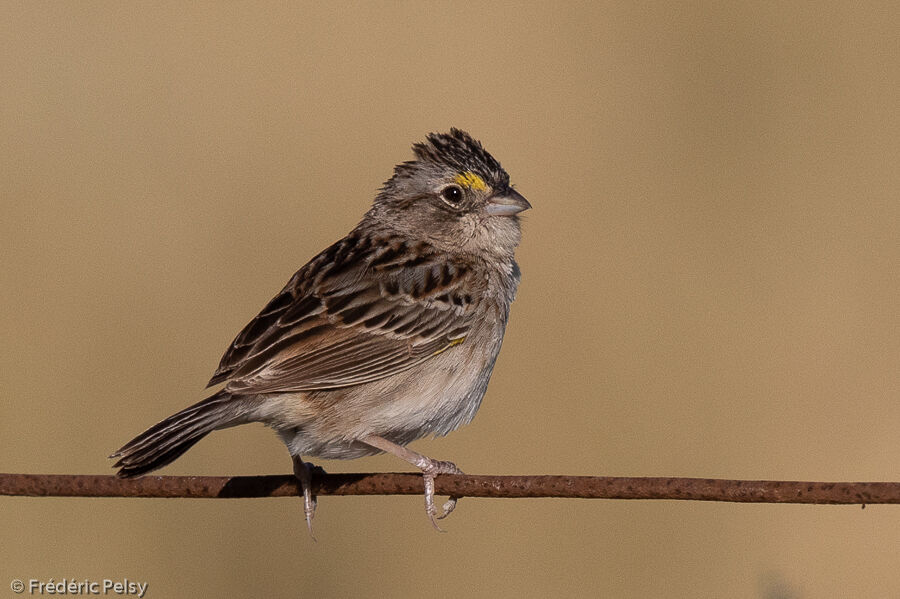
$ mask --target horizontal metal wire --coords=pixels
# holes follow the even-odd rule
[[[637,499],[657,499],[765,503],[836,504],[900,504],[900,482],[820,482],[710,479],[698,478],[573,476],[543,475],[523,476],[441,475],[436,478],[436,493],[461,497]],[[190,498],[248,498],[297,496],[299,492],[297,481],[293,475],[246,476],[146,476],[134,479],[122,479],[108,475],[0,474],[0,495],[12,496]],[[313,476],[313,488],[316,495],[407,495],[424,493],[422,475],[409,473],[327,474],[316,472]]]

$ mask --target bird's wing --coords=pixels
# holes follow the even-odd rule
[[[238,393],[271,393],[336,388],[378,380],[411,367],[464,341],[473,322],[475,279],[464,265],[452,263],[421,246],[412,248],[398,240],[372,240],[349,237],[329,248],[297,273],[288,284],[238,336],[227,351],[209,385],[227,381],[227,390]]]

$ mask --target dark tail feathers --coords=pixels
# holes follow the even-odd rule
[[[120,467],[117,476],[124,478],[138,476],[165,466],[179,457],[210,432],[217,429],[236,424],[239,416],[237,402],[225,390],[220,392],[167,418],[139,435],[109,457],[119,459],[113,467]]]

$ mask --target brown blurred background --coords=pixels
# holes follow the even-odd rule
[[[0,329],[0,472],[109,473],[106,455],[152,423],[205,396],[203,388],[226,345],[301,264],[354,226],[395,163],[411,158],[409,146],[429,132],[462,126],[481,139],[532,203],[518,257],[525,276],[490,388],[475,423],[443,439],[419,441],[414,448],[482,474],[546,473],[842,480],[900,480],[900,109],[900,19],[895,5],[751,3],[623,4],[238,4],[3,3],[0,9]],[[745,505],[669,502],[464,499],[441,535],[430,529],[419,497],[321,498],[313,544],[304,529],[300,500],[0,499],[0,595],[12,578],[125,578],[149,583],[148,596],[332,596],[900,597],[900,508]],[[288,473],[291,461],[276,436],[260,425],[215,433],[163,472],[170,474]],[[394,457],[322,463],[330,471],[405,470]]]

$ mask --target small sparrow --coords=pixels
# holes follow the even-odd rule
[[[113,454],[120,477],[136,477],[171,463],[211,431],[257,421],[274,428],[288,448],[304,495],[304,511],[309,531],[317,502],[311,490],[310,466],[300,456],[347,460],[387,451],[419,468],[424,476],[426,512],[433,525],[452,511],[457,499],[451,496],[439,517],[434,502],[435,475],[461,472],[453,463],[434,460],[405,447],[413,441],[431,435],[444,435],[471,421],[480,405],[501,346],[509,312],[521,275],[513,254],[520,240],[519,213],[531,207],[528,201],[510,186],[508,174],[480,143],[464,131],[453,129],[447,134],[430,134],[425,142],[413,145],[415,159],[398,165],[359,224],[349,234],[309,261],[240,333],[226,351],[208,386],[224,383],[222,390],[151,427]]]

